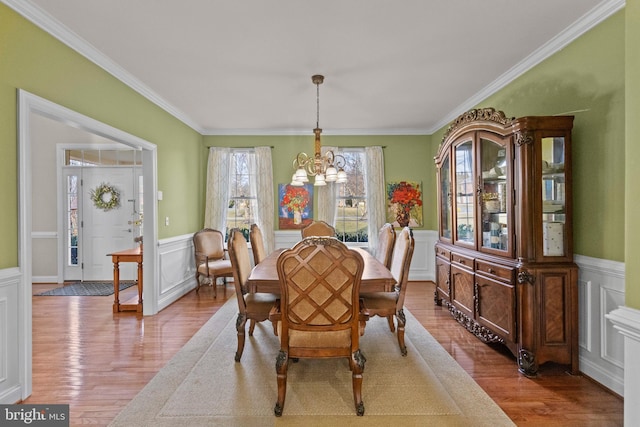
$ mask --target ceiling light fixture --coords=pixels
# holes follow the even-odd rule
[[[346,162],[344,157],[329,150],[323,156],[321,153],[321,136],[322,129],[319,128],[319,86],[324,80],[324,76],[320,75],[312,75],[312,82],[317,86],[317,118],[316,127],[313,131],[315,135],[315,150],[313,158],[303,152],[298,153],[293,162],[295,172],[292,177],[291,185],[296,186],[300,186],[309,181],[308,176],[314,176],[314,186],[325,186],[326,182],[345,183],[347,180],[347,175],[344,169]]]

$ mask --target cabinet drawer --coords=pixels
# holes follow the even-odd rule
[[[449,250],[442,247],[436,246],[435,251],[436,251],[436,255],[447,260],[450,260],[451,258],[451,253]]]
[[[465,267],[473,270],[474,266],[474,258],[454,252],[451,252],[451,261]]]
[[[507,267],[484,261],[480,260],[476,260],[475,268],[476,272],[480,272],[488,276],[500,279],[504,281],[511,282],[513,281],[514,273],[514,269]]]

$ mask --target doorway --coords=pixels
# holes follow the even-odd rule
[[[25,400],[32,392],[32,382],[31,352],[32,344],[32,279],[34,262],[33,257],[33,234],[32,222],[34,210],[39,212],[34,203],[43,203],[47,200],[32,200],[34,166],[32,155],[33,147],[31,121],[36,116],[47,117],[74,128],[83,130],[95,135],[140,151],[142,158],[142,180],[144,184],[143,194],[146,201],[145,218],[142,227],[145,242],[144,261],[144,315],[156,314],[158,310],[158,296],[157,209],[156,202],[157,186],[157,150],[154,144],[23,90],[18,90],[18,207],[18,239],[20,278],[19,294],[14,301],[8,301],[18,307],[16,319],[8,319],[18,325],[17,344],[19,355],[17,366],[12,365],[7,368],[19,372],[20,397]],[[36,164],[35,168],[52,168],[51,175],[55,175],[55,161],[44,165]],[[57,231],[58,237],[64,233],[60,227]],[[55,176],[51,176],[51,181],[60,182]],[[57,256],[53,259],[64,259]],[[63,270],[60,265],[58,271]]]
[[[113,278],[113,266],[107,254],[134,247],[138,244],[135,239],[141,237],[144,209],[142,163],[140,152],[119,144],[94,144],[90,146],[71,144],[59,144],[57,149],[61,180],[58,186],[58,220],[63,231],[58,243],[62,269],[62,281],[107,281]],[[137,272],[134,264],[124,263],[120,268],[121,280],[136,280]]]

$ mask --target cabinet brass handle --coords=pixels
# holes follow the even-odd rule
[[[462,264],[465,264],[465,261],[462,259],[458,259],[458,262]]]
[[[488,268],[488,270],[487,270],[490,274],[494,274],[496,273],[495,270],[491,269],[493,268]]]

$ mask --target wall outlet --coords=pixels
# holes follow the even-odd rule
[[[170,223],[168,215],[166,218],[165,216],[165,226],[169,226]]]

